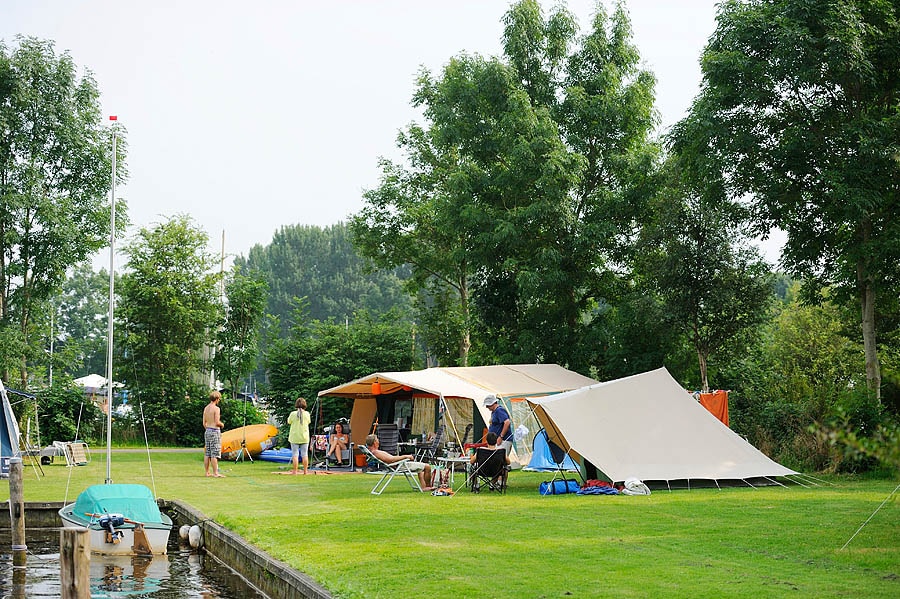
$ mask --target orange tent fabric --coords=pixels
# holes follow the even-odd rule
[[[717,390],[710,393],[700,393],[699,398],[700,404],[727,426],[729,425],[728,404],[728,391],[722,390]]]

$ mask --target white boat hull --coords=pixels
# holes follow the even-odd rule
[[[135,548],[135,534],[133,525],[127,525],[115,529],[123,534],[117,543],[107,542],[108,533],[96,523],[90,524],[71,515],[71,508],[73,503],[59,511],[64,528],[85,528],[89,531],[90,547],[92,553],[104,555],[131,556],[137,555]],[[144,525],[144,531],[153,555],[163,555],[167,553],[167,547],[171,526],[163,528]],[[69,514],[64,513],[69,507]]]

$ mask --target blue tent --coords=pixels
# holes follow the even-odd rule
[[[532,458],[524,469],[530,471],[555,471],[558,469],[556,464],[553,460],[548,443],[546,430],[542,429],[534,436]],[[578,467],[570,455],[566,455],[563,461],[563,468],[566,470],[577,471]]]
[[[6,390],[1,380],[0,382],[0,399],[2,399],[2,407],[0,407],[0,477],[5,478],[9,477],[9,463],[11,457],[20,457],[19,442],[19,435],[18,424],[16,420],[7,396]]]

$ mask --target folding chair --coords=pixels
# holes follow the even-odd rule
[[[359,447],[368,460],[373,461],[379,465],[380,469],[384,469],[385,471],[381,478],[372,489],[371,494],[380,495],[397,474],[402,474],[406,479],[412,489],[423,492],[416,473],[409,468],[409,459],[405,458],[400,461],[392,463],[388,463],[381,460],[372,453],[367,446],[361,444]]]
[[[506,449],[476,448],[476,460],[471,469],[468,480],[470,491],[474,493],[480,492],[482,484],[486,484],[491,491],[497,490],[502,494],[506,491],[508,473],[510,469],[506,461]]]
[[[548,446],[551,456],[551,458],[555,465],[556,469],[550,483],[552,485],[556,480],[560,480],[564,481],[564,485],[568,485],[569,481],[577,482],[576,478],[567,478],[566,474],[567,468],[565,462],[567,455],[566,451],[561,447],[551,440],[544,429],[541,430],[546,437]],[[578,478],[582,478],[580,472],[576,470]]]
[[[416,461],[432,462],[436,456],[437,453],[443,443],[446,429],[445,425],[441,424],[438,428],[434,437],[431,443],[417,450],[415,457]]]

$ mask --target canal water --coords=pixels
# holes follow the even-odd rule
[[[92,555],[90,571],[92,598],[211,599],[268,599],[248,583],[241,576],[211,556],[178,544],[177,533],[170,537],[167,556],[157,556],[152,559]],[[60,598],[59,529],[28,529],[26,536],[28,548],[27,564],[24,577],[14,571],[10,549],[11,541],[8,531],[0,534],[0,598]]]

